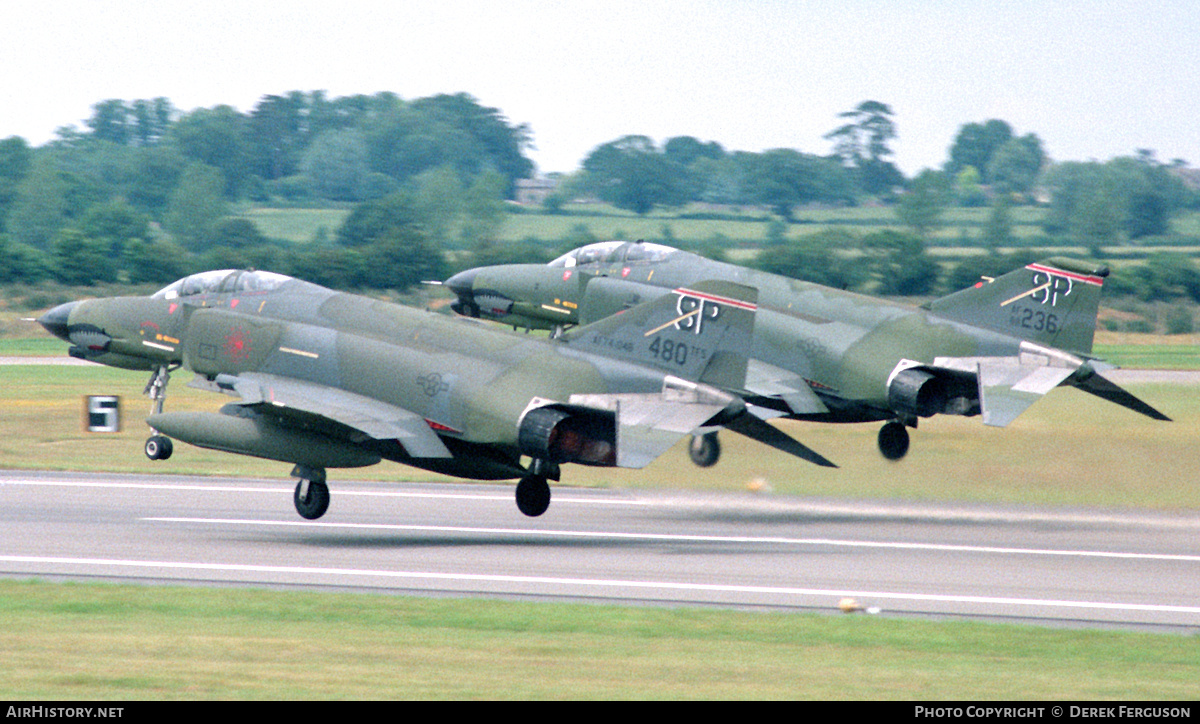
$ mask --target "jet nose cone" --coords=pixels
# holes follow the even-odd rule
[[[473,268],[458,273],[450,277],[444,284],[460,297],[471,294],[475,279],[479,272],[479,268]]]
[[[456,274],[445,281],[443,285],[449,288],[459,299],[451,305],[451,309],[458,314],[471,317],[479,317],[479,308],[475,302],[473,286],[476,277],[479,272],[479,268],[472,268]]]
[[[36,320],[42,326],[49,332],[65,341],[69,341],[68,330],[69,315],[80,302],[69,302],[51,309]]]

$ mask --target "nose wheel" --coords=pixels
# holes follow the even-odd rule
[[[144,448],[145,455],[151,460],[165,460],[171,457],[173,450],[173,444],[170,438],[160,435],[154,435],[146,440]]]

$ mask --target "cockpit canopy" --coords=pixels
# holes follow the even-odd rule
[[[584,265],[609,263],[614,264],[622,264],[660,261],[677,252],[675,248],[659,244],[642,242],[630,242],[615,240],[589,244],[571,251],[550,262],[548,266],[554,267],[571,268]]]
[[[231,269],[225,269],[198,273],[179,280],[155,293],[152,298],[165,299],[172,299],[203,294],[266,291],[274,289],[286,282],[291,281],[293,277],[266,271],[247,271]]]

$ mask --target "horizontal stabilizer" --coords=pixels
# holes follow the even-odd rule
[[[1074,373],[1074,368],[1013,364],[994,363],[979,365],[979,388],[981,412],[985,426],[1005,427],[1034,403]]]
[[[739,416],[730,422],[724,424],[725,428],[738,433],[786,453],[824,467],[837,468],[836,464],[801,443],[753,414],[746,413]]]
[[[1171,419],[1102,375],[1097,373],[1082,382],[1074,384],[1079,389],[1147,416],[1153,419],[1163,421],[1171,421]]]

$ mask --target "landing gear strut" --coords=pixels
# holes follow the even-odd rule
[[[901,421],[891,421],[884,425],[878,436],[878,444],[881,454],[888,460],[896,461],[902,459],[908,452],[910,440],[906,427]]]
[[[152,400],[151,414],[162,414],[171,368],[163,364],[154,371],[144,390],[144,394]],[[173,451],[172,441],[152,428],[153,435],[145,441],[144,451],[149,460],[165,460],[169,458]]]
[[[299,479],[294,492],[294,504],[300,516],[309,520],[315,520],[323,516],[327,510],[330,502],[330,494],[326,481],[325,470],[321,468],[312,468],[296,465],[291,474]]]
[[[692,436],[689,442],[688,450],[690,458],[695,465],[705,468],[715,465],[721,455],[721,449],[717,434],[713,433]]]

